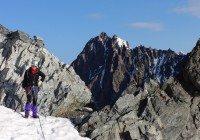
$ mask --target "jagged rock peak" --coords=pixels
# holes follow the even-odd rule
[[[199,73],[200,69],[199,57],[200,53],[200,40],[198,40],[195,47],[194,47],[192,51],[189,55],[189,58],[186,64],[184,71],[184,77],[185,81],[191,83],[199,90],[200,90],[200,77]]]
[[[102,42],[102,45],[106,45],[107,42],[111,41],[112,44],[108,44],[116,48],[123,47],[129,48],[130,50],[129,45],[130,44],[126,41],[120,38],[116,35],[113,35],[112,39],[111,37],[106,34],[108,33],[102,32],[101,31],[100,35],[90,39],[87,44],[89,43],[89,44],[97,42],[100,42],[98,41]]]
[[[129,46],[128,42],[120,38],[116,35],[115,34],[112,38],[113,45],[119,47],[124,47],[129,48]]]
[[[182,61],[183,61],[185,56],[180,56],[170,49],[166,50],[159,50],[145,47],[141,45],[135,48],[131,49],[127,46],[129,46],[127,42],[115,35],[112,38],[108,37],[104,32],[99,35],[103,38],[107,38],[105,42],[99,41],[97,37],[89,41],[77,59],[73,62],[73,66],[76,72],[91,90],[94,96],[94,100],[100,104],[100,106],[116,100],[127,86],[131,82],[135,81],[138,86],[142,86],[145,80],[154,79],[162,83],[170,77],[178,74],[181,68]]]
[[[13,32],[14,31],[9,31],[9,29],[8,29],[2,25],[0,23],[0,35],[5,37],[4,38],[4,40],[6,36],[7,39],[14,40],[20,40],[24,42],[25,43],[31,43],[36,46],[39,47],[45,47],[45,45],[42,38],[38,36],[33,36],[33,39],[30,38],[29,34],[26,33],[22,31],[18,30]],[[3,39],[3,37],[0,38],[1,39]]]
[[[105,32],[102,32],[99,36],[102,40],[106,40],[108,36],[107,35]]]
[[[200,38],[199,38],[196,44],[196,46],[200,46]]]
[[[38,36],[34,36],[34,39],[36,46],[41,47],[45,47],[45,45],[42,38]]]
[[[22,42],[31,43],[31,40],[28,34],[22,31],[18,30],[16,31],[11,33],[6,36],[10,39],[14,39],[19,40],[17,39],[24,41]]]
[[[92,41],[93,42],[95,40],[102,42],[102,44],[105,44],[109,38],[109,37],[105,32],[101,32],[99,36],[96,37],[91,39],[89,42]]]
[[[187,55],[183,52],[181,51],[177,54],[180,55]]]
[[[18,30],[17,31],[9,33],[8,35],[7,33],[7,37],[12,40],[13,39],[17,40],[21,40],[26,43],[31,43],[38,47],[43,47],[41,48],[45,47],[45,45],[42,38],[38,36],[33,36],[34,39],[31,39],[29,35],[29,34],[26,33],[22,31]]]
[[[0,34],[6,35],[10,33],[10,31],[2,25],[0,23]]]
[[[35,40],[41,40],[42,42],[43,39],[41,37],[37,36],[33,36]]]

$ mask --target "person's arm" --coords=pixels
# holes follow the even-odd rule
[[[28,73],[27,69],[24,74],[24,78],[22,82],[22,86],[24,89],[27,85],[27,71]]]
[[[43,82],[45,78],[45,74],[43,72],[39,71],[39,76],[41,76],[41,81]]]

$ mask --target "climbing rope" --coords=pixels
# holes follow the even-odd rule
[[[38,115],[40,126],[44,140],[46,140],[43,129],[41,121],[39,116]],[[36,100],[37,102],[36,98],[37,94],[36,96],[36,87],[34,86],[33,85],[32,89],[35,102],[37,103]]]
[[[42,109],[43,108],[45,119],[47,122],[46,117],[46,113],[44,101],[44,94],[40,94],[42,95],[41,98],[40,106],[41,106]],[[41,87],[39,92],[42,92],[42,88]],[[37,110],[40,110],[40,107],[39,109]],[[38,93],[38,95],[39,95],[39,94]]]

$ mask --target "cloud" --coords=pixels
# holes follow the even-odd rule
[[[162,24],[154,22],[133,22],[135,23],[130,23],[129,26],[132,27],[136,28],[140,28],[156,31],[163,31],[164,30],[164,26]]]
[[[183,13],[190,14],[196,17],[200,18],[200,1],[198,0],[188,0],[188,2],[186,6],[180,6],[175,8],[174,11],[178,13]]]
[[[103,19],[104,16],[102,14],[98,13],[91,13],[93,14],[89,14],[88,17],[95,20],[99,20]]]

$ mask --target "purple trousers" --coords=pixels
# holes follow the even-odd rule
[[[38,87],[36,86],[30,87],[32,86],[28,87],[25,88],[27,97],[27,101],[25,107],[25,115],[28,116],[29,116],[29,114],[31,107],[31,102],[33,102],[32,106],[33,118],[35,115],[36,117],[38,112],[37,103],[38,91]]]

